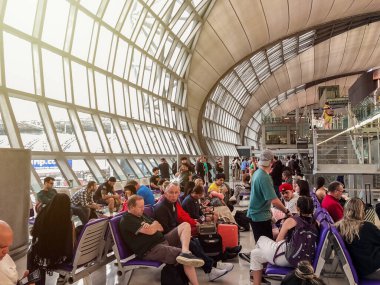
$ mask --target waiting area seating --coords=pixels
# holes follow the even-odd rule
[[[131,252],[126,246],[122,239],[119,229],[119,225],[122,215],[118,215],[113,218],[109,221],[110,229],[114,240],[114,244],[113,248],[118,264],[118,275],[128,280],[124,281],[128,284],[129,280],[131,277],[134,269],[145,267],[150,267],[159,268],[162,264],[161,262],[145,260],[141,260],[136,257],[136,255]]]
[[[104,254],[105,246],[106,233],[108,226],[108,219],[104,218],[90,221],[84,226],[74,249],[74,254],[72,262],[63,264],[56,270],[59,274],[64,275],[66,280],[71,284],[83,278],[88,277],[93,272],[102,266],[110,262],[115,258],[113,254],[110,255]],[[91,282],[89,277],[87,284]]]

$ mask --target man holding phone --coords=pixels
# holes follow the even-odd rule
[[[29,283],[26,278],[26,283],[19,283],[18,278],[19,278],[15,263],[9,255],[9,248],[13,242],[13,232],[10,226],[4,221],[0,220],[0,285],[10,285],[29,284],[34,285],[34,283]],[[27,277],[29,273],[28,271],[25,271],[23,278]]]

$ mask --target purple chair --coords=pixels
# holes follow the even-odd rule
[[[144,214],[149,217],[154,218],[154,210],[152,205],[145,205],[144,208]]]
[[[322,208],[318,208],[315,212],[314,214],[314,218],[319,222],[321,223],[321,222],[325,221],[331,224],[334,224],[334,222],[332,218],[326,209]]]
[[[83,228],[81,233],[78,238],[73,254],[73,258],[71,262],[62,264],[60,267],[55,270],[62,275],[64,275],[68,282],[71,284],[83,278],[88,277],[91,273],[110,262],[114,259],[114,255],[106,257],[103,254],[105,243],[105,235],[108,225],[108,219],[106,218],[89,221]]]
[[[323,267],[325,263],[325,253],[328,246],[328,236],[330,229],[330,225],[326,222],[322,222],[320,225],[320,233],[318,242],[313,263],[313,267],[317,276],[319,276]],[[290,267],[281,267],[276,265],[268,264],[267,268],[265,273],[266,277],[277,279],[280,278],[282,279],[285,275],[294,270],[294,268]]]
[[[152,268],[156,268],[160,267],[163,263],[157,261],[141,260],[137,258],[135,254],[134,254],[126,247],[119,230],[119,225],[122,215],[112,218],[109,223],[113,239],[114,239],[114,244],[113,249],[118,262],[118,270],[117,274],[128,279],[124,283],[129,285],[129,281],[132,275],[133,270],[139,268],[145,267]]]
[[[332,238],[335,251],[339,250],[341,254],[338,253],[337,255],[341,263],[346,276],[350,285],[379,285],[380,281],[378,280],[359,279],[351,258],[349,253],[343,240],[343,239],[335,226],[332,226],[331,229],[333,240]]]

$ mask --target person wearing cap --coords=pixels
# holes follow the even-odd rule
[[[279,186],[279,190],[282,196],[282,198],[284,202],[285,207],[291,212],[289,213],[296,214],[297,212],[297,201],[299,197],[297,193],[295,193],[293,189],[292,184],[288,183],[284,183]]]
[[[341,198],[344,191],[343,186],[340,182],[336,181],[329,183],[328,189],[328,193],[322,201],[321,207],[326,209],[332,218],[334,222],[336,222],[340,221],[343,217],[343,208],[339,201]]]
[[[291,215],[290,211],[283,205],[277,196],[274,189],[273,182],[269,174],[271,169],[271,165],[274,155],[270,150],[263,150],[258,163],[258,168],[254,173],[252,179],[250,201],[247,216],[251,219],[250,223],[253,230],[254,238],[256,243],[261,236],[267,236],[268,238],[273,239],[271,219],[271,205],[275,206],[278,209],[288,215]]]
[[[108,205],[109,210],[111,214],[115,211],[119,210],[118,209],[121,204],[120,196],[115,192],[114,187],[114,186],[116,182],[116,178],[114,177],[110,177],[109,179],[98,187],[94,194],[93,199],[97,204]]]

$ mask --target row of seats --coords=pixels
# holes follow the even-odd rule
[[[349,253],[346,247],[343,239],[335,226],[332,218],[326,209],[322,208],[317,198],[314,193],[311,193],[315,207],[314,218],[320,223],[320,234],[313,263],[313,266],[316,276],[320,276],[323,268],[326,263],[326,259],[331,256],[332,251],[335,251],[335,255],[342,267],[346,277],[349,282],[349,285],[378,285],[380,281],[376,280],[359,279],[355,268]],[[278,277],[282,278],[295,268],[281,267],[274,265],[268,265],[266,271],[266,275],[270,277],[278,278]]]
[[[156,268],[161,266],[161,262],[143,260],[139,260],[131,251],[126,248],[119,230],[119,224],[122,217],[122,212],[110,219],[104,218],[89,221],[83,228],[81,233],[78,238],[74,251],[72,262],[62,264],[58,269],[54,270],[64,276],[70,284],[71,284],[85,277],[87,284],[91,284],[90,274],[105,265],[112,261],[116,258],[118,263],[118,275],[128,279],[126,283],[127,285],[134,269],[142,267],[152,267]],[[146,209],[146,214],[151,214],[152,209],[149,205]]]

